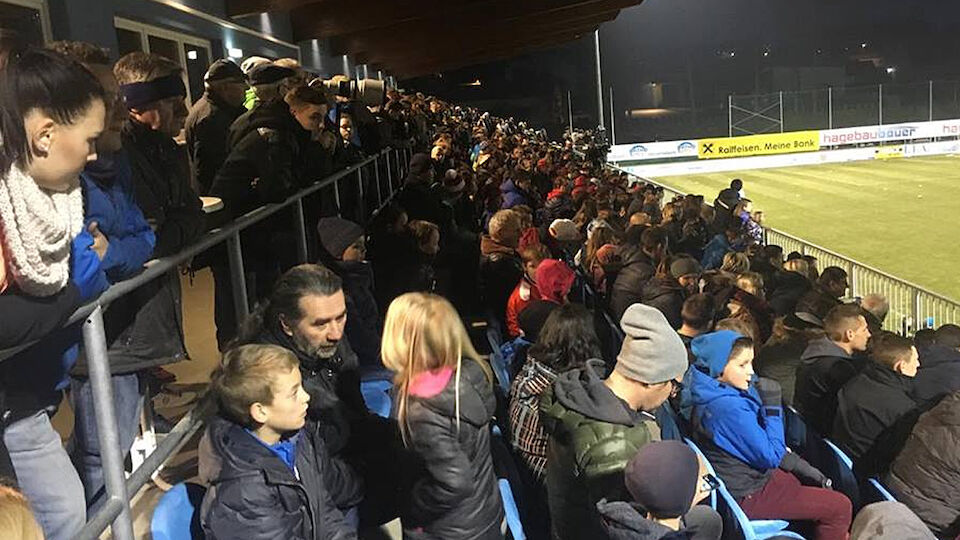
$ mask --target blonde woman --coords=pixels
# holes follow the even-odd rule
[[[422,472],[412,480],[407,508],[402,517],[405,538],[422,539],[502,539],[503,511],[490,451],[490,424],[495,408],[491,369],[476,352],[456,311],[446,299],[433,294],[407,293],[394,300],[388,309],[383,333],[382,354],[384,364],[395,373],[397,400],[395,411],[405,445],[423,464]]]
[[[13,488],[0,484],[0,538],[24,540],[44,540],[44,535],[31,510],[28,502],[22,494]]]

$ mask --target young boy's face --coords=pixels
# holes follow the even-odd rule
[[[754,373],[752,362],[754,357],[754,353],[752,348],[741,349],[741,352],[730,358],[718,380],[741,390],[747,390],[749,387],[749,383]]]
[[[310,397],[308,393],[302,387],[300,370],[295,366],[289,372],[277,374],[271,386],[273,391],[273,399],[271,405],[261,405],[264,415],[263,422],[264,426],[280,434],[298,430],[304,426]]]

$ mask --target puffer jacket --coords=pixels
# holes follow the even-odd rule
[[[405,538],[432,539],[502,539],[501,528],[504,514],[490,449],[491,421],[496,407],[492,384],[479,364],[473,360],[463,359],[458,375],[455,369],[439,394],[428,397],[410,394],[405,419],[408,447],[416,456],[424,471],[414,482],[409,493],[408,508],[402,515]]]
[[[739,500],[762,489],[775,469],[779,467],[786,452],[782,415],[763,415],[763,406],[755,388],[744,391],[722,383],[697,369],[689,369],[690,381],[690,396],[692,404],[692,422],[695,428],[695,436],[705,455],[713,465],[733,497]]]
[[[621,265],[611,289],[610,307],[615,319],[619,321],[626,309],[630,306],[641,301],[641,295],[644,285],[654,276],[656,263],[643,251],[639,245],[626,245],[620,251]]]
[[[663,314],[672,328],[679,329],[683,324],[681,312],[686,295],[685,289],[678,284],[676,280],[671,277],[657,276],[646,283],[641,292],[641,303],[656,308]]]
[[[327,476],[335,472],[323,441],[304,430],[295,435],[295,470],[291,470],[281,458],[239,425],[217,418],[209,424],[207,433],[212,450],[219,462],[219,469],[205,494],[201,508],[201,521],[206,537],[211,540],[270,540],[280,538],[296,540],[348,540],[357,538],[356,530],[352,530],[335,504],[327,484]]]
[[[960,390],[942,398],[938,405],[920,417],[900,454],[893,463],[885,483],[893,492],[897,500],[904,503],[926,523],[940,538],[955,538],[960,532],[960,441]]]
[[[508,209],[515,207],[515,206],[526,205],[530,206],[530,203],[525,193],[517,187],[512,179],[508,179],[501,184],[500,189],[502,200],[501,208]]]
[[[810,342],[801,356],[801,363],[797,369],[794,404],[807,423],[820,434],[825,436],[831,433],[837,408],[837,396],[840,389],[862,369],[863,360],[849,356],[841,347],[824,337]]]
[[[623,501],[629,498],[624,485],[623,471],[630,458],[648,442],[660,439],[660,431],[652,414],[632,410],[604,384],[602,377],[605,366],[602,360],[589,360],[583,369],[569,371],[561,375],[550,389],[543,393],[540,404],[541,422],[548,437],[546,481],[554,537],[560,539],[603,538],[604,532],[595,505],[599,500]]]

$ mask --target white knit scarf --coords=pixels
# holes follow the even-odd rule
[[[48,192],[40,188],[31,177],[14,164],[0,180],[0,235],[3,241],[7,263],[15,283],[27,294],[43,297],[53,295],[67,285],[70,277],[69,257],[72,240],[83,228],[83,202],[81,188],[78,186],[66,192]]]

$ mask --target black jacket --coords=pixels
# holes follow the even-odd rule
[[[523,274],[522,262],[514,250],[498,244],[485,234],[481,239],[481,256],[479,270],[479,290],[483,305],[488,315],[493,317],[502,324],[504,320],[507,302],[513,290],[519,282]]]
[[[796,272],[779,270],[774,275],[774,281],[775,285],[768,296],[768,303],[777,316],[781,316],[794,313],[796,310],[798,301],[812,288],[812,285],[806,277]]]
[[[185,127],[186,141],[191,170],[195,183],[201,194],[208,193],[219,170],[227,158],[229,152],[228,143],[230,126],[242,114],[247,111],[242,106],[234,108],[224,103],[215,95],[208,91],[192,106],[186,120]]]
[[[917,409],[917,404],[910,396],[912,379],[871,361],[866,363],[861,373],[849,380],[837,394],[837,410],[832,433],[833,441],[856,462],[858,469],[873,472],[885,469],[905,441],[918,415],[909,416]],[[882,454],[888,458],[879,460],[872,456],[878,453],[877,445],[884,445]],[[860,463],[864,457],[871,457],[871,463]]]
[[[374,296],[374,278],[372,268],[367,261],[351,262],[325,260],[322,256],[320,260],[341,277],[347,304],[347,318],[344,332],[358,358],[362,370],[383,368],[380,356],[380,319],[377,301]]]
[[[644,517],[646,513],[638,504],[619,501],[608,502],[602,499],[596,506],[606,533],[605,537],[611,540],[686,540],[693,537],[693,532],[684,530],[674,531],[666,526]]]
[[[518,325],[523,332],[524,338],[532,343],[536,342],[539,338],[539,334],[551,313],[560,307],[560,305],[543,299],[539,299],[531,301],[517,316]]]
[[[644,304],[655,308],[661,311],[673,329],[679,329],[682,325],[681,311],[686,296],[685,289],[678,284],[676,280],[670,277],[655,277],[646,283],[641,291],[640,301]]]
[[[832,432],[837,408],[837,394],[842,387],[859,372],[863,361],[852,357],[832,341],[825,337],[810,342],[801,356],[801,362],[797,370],[795,394],[794,398],[795,406],[808,424],[820,434],[825,436]]]
[[[794,405],[797,370],[801,362],[801,356],[809,343],[801,331],[782,340],[774,342],[769,341],[758,350],[754,365],[758,375],[777,381],[781,385],[783,405]]]
[[[802,295],[796,304],[795,311],[809,313],[815,315],[822,321],[831,309],[841,304],[839,299],[824,290],[818,285],[813,285],[812,288]]]
[[[156,233],[155,258],[174,254],[193,243],[204,231],[203,216],[200,200],[191,187],[187,173],[183,167],[181,150],[171,138],[128,119],[122,130],[123,146],[130,159],[136,203]],[[178,271],[174,270],[112,303],[104,318],[112,373],[123,373],[173,362],[187,358],[182,323],[182,297]],[[82,375],[85,365],[81,358],[77,368]]]
[[[404,208],[410,220],[423,220],[436,224],[443,231],[448,231],[450,224],[450,213],[444,210],[441,200],[428,184],[416,179],[407,178],[405,185],[397,195],[397,202]]]
[[[627,245],[621,251],[621,259],[622,263],[612,287],[610,302],[610,307],[615,320],[619,321],[623,314],[630,305],[641,301],[641,295],[644,285],[654,276],[656,264],[647,254],[643,252],[639,245]]]
[[[218,460],[219,469],[206,492],[201,508],[201,522],[207,538],[213,540],[270,540],[279,538],[301,540],[344,540],[357,538],[356,532],[344,520],[342,512],[337,508],[327,478],[336,473],[324,443],[305,429],[297,433],[295,465],[296,474],[278,457],[239,425],[222,419],[215,419],[208,425],[207,432],[214,459]]]
[[[439,539],[501,539],[500,528],[504,514],[490,450],[491,422],[496,407],[492,385],[479,365],[472,360],[464,359],[461,364],[459,386],[456,371],[439,395],[427,398],[410,395],[405,420],[408,429],[407,446],[420,460],[424,473],[414,480],[409,495],[409,506],[403,517],[404,537]]]
[[[960,351],[939,345],[934,345],[920,352],[920,366],[913,385],[913,397],[917,402],[933,404],[945,395],[960,390]]]

